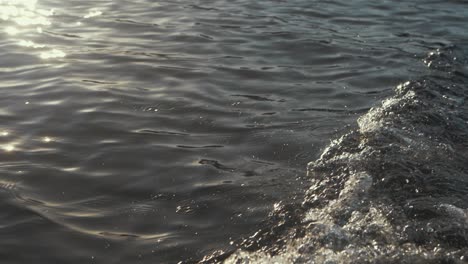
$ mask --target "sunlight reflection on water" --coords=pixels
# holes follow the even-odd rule
[[[82,17],[85,18],[90,18],[102,15],[102,12],[101,11],[93,10],[95,11],[90,11],[89,13]]]
[[[40,57],[43,59],[60,58],[62,58],[66,56],[66,55],[63,51],[56,49],[52,49],[52,50],[40,53]]]
[[[16,147],[12,144],[8,144],[1,147],[7,152],[10,152],[14,150],[15,148]]]
[[[36,1],[32,0],[18,0],[14,1],[10,0],[0,0],[0,16],[2,20],[12,21],[21,26],[36,25],[42,25],[46,26],[51,24],[48,18],[50,16],[54,13],[53,9],[48,10],[36,8]]]
[[[16,25],[9,25],[4,28],[4,30],[8,35],[15,36],[20,36],[25,32],[29,32],[32,30],[39,34],[43,33],[42,27],[51,25],[50,17],[54,14],[54,9],[46,9],[36,8],[37,0],[0,0],[0,19],[4,21],[9,21],[14,23]],[[35,49],[43,49],[38,56],[43,59],[62,58],[66,56],[66,53],[59,49],[48,47],[47,45],[36,43],[30,40],[20,39],[17,44],[20,46]]]
[[[32,41],[28,40],[27,41],[25,40],[21,40],[19,43],[20,46],[34,48],[43,48],[47,46],[41,44],[37,44]]]

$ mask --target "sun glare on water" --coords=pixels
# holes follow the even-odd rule
[[[35,32],[40,35],[43,31],[42,27],[47,27],[52,24],[50,18],[54,13],[54,9],[42,9],[37,7],[37,0],[0,0],[0,21],[6,21],[3,31],[7,34],[13,37],[20,37],[25,33]],[[43,59],[63,58],[67,55],[62,50],[28,40],[20,39],[17,44],[18,46],[35,49],[42,49],[38,56]]]
[[[82,17],[85,18],[90,18],[102,15],[102,12],[101,11],[93,10],[95,11],[90,11],[89,13]]]
[[[10,144],[8,145],[4,145],[3,148],[6,152],[10,152],[14,150],[15,149],[14,145]]]
[[[53,14],[53,9],[49,10],[40,9],[36,8],[37,1],[33,0],[0,0],[0,19],[7,21],[11,21],[21,26],[40,25],[47,26],[51,24],[50,20],[47,18]]]
[[[53,50],[46,51],[41,53],[40,56],[43,59],[60,58],[62,58],[66,56],[66,55],[63,51],[56,49],[51,49]]]

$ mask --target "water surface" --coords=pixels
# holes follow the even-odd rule
[[[387,1],[372,3],[365,1],[169,1],[54,1],[0,0],[0,132],[0,258],[7,263],[171,263],[195,261],[216,250],[228,250],[236,247],[236,241],[255,232],[277,201],[293,203],[306,187],[304,178],[307,162],[316,159],[329,139],[349,129],[348,125],[378,101],[392,93],[391,87],[425,71],[422,60],[427,52],[439,47],[466,43],[466,5],[456,1],[418,1],[410,3]]]

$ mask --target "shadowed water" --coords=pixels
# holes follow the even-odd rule
[[[278,201],[294,204],[308,185],[304,177],[307,163],[317,158],[331,137],[349,130],[348,126],[378,101],[392,94],[392,87],[426,71],[422,61],[428,52],[450,45],[466,45],[466,4],[460,1],[418,1],[410,3],[387,1],[372,3],[365,1],[133,1],[0,1],[0,172],[0,259],[6,263],[169,263],[196,261],[215,251],[230,251],[236,248],[240,239],[253,235]]]

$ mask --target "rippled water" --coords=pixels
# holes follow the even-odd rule
[[[292,203],[307,187],[304,177],[307,162],[316,159],[330,138],[348,130],[348,126],[379,100],[392,94],[391,87],[427,71],[422,60],[429,51],[446,46],[468,44],[466,4],[461,1],[414,1],[410,3],[390,1],[276,1],[54,1],[0,0],[0,149],[0,259],[7,263],[169,263],[196,261],[216,250],[233,250],[239,240],[254,233],[278,200]]]

